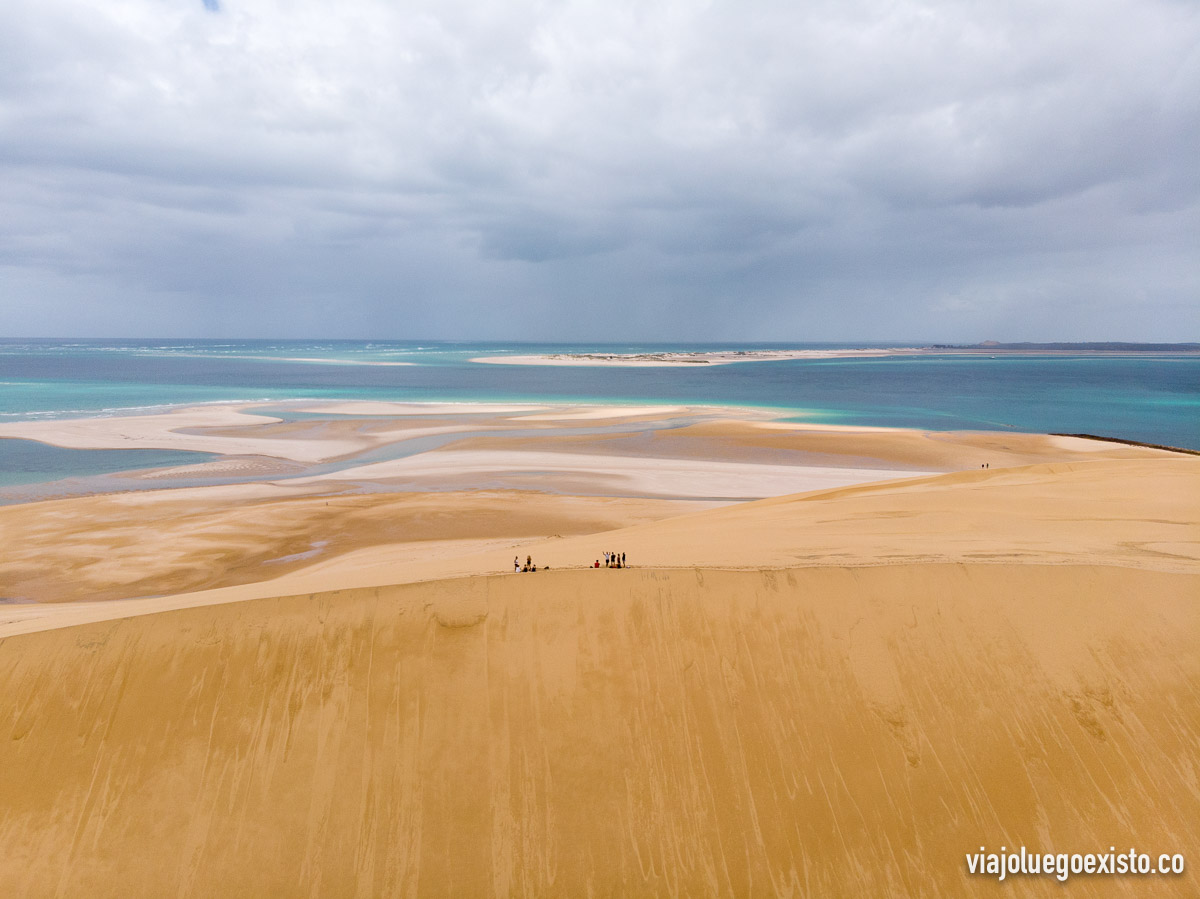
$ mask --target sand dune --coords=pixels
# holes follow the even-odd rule
[[[749,568],[935,562],[1019,562],[1110,565],[1188,572],[1200,564],[1200,458],[1159,453],[1153,458],[1048,464],[1001,470],[970,470],[935,477],[829,490],[689,514],[712,505],[660,500],[560,496],[512,491],[327,496],[319,483],[304,488],[251,484],[73,499],[0,509],[0,540],[8,548],[0,563],[4,596],[44,601],[112,599],[210,589],[213,602],[509,571],[515,550],[557,568],[585,566],[608,550],[626,551],[635,566]],[[43,605],[0,607],[0,635],[7,621],[70,620],[71,609]],[[307,551],[319,540],[326,544],[316,557],[278,564],[263,563]]]
[[[1088,566],[897,565],[871,568],[749,572],[696,571],[548,572],[228,604],[7,638],[0,646],[0,684],[8,711],[0,728],[0,889],[7,895],[178,896],[351,895],[1006,895],[1196,895],[1195,876],[1134,882],[1101,878],[997,884],[966,876],[964,854],[982,843],[1084,852],[1118,846],[1185,853],[1200,840],[1200,793],[1191,774],[1200,738],[1197,576]]]
[[[948,471],[978,469],[986,462],[992,469],[1041,463],[1109,459],[1165,459],[1174,455],[1155,449],[1078,438],[1007,432],[949,432],[720,418],[668,429],[645,431],[631,427],[628,431],[588,435],[532,431],[521,436],[480,435],[462,438],[449,447],[453,450],[572,453],[671,460],[676,459],[829,468],[882,469],[898,471]],[[601,467],[610,468],[615,462],[610,459]]]
[[[999,471],[980,472],[980,459],[1013,467],[1042,461],[1179,460],[1178,455],[1080,440],[1066,447],[1040,435],[947,433],[829,427],[817,429],[756,421],[704,420],[712,411],[685,410],[697,422],[656,431],[628,418],[604,433],[577,434],[553,421],[561,409],[519,431],[508,412],[452,426],[424,407],[423,417],[279,421],[233,409],[207,408],[187,414],[52,424],[65,436],[120,442],[122,433],[144,429],[147,440],[208,441],[230,453],[250,440],[259,450],[287,454],[286,446],[304,444],[295,455],[314,460],[345,449],[468,428],[476,435],[415,456],[295,478],[304,465],[268,455],[225,455],[212,462],[108,478],[107,489],[142,488],[165,479],[252,476],[281,478],[275,482],[136,492],[0,507],[0,600],[97,600],[175,593],[276,579],[302,567],[353,554],[341,573],[348,580],[321,589],[506,570],[512,557],[479,555],[482,540],[539,541],[554,535],[590,534],[681,514],[709,503],[909,477],[930,471],[976,470],[983,478],[971,491],[987,490]],[[860,524],[831,529],[801,514],[780,530],[799,551],[772,564],[809,564],[815,557],[841,563],[858,553]],[[658,564],[753,564],[774,541],[768,534],[749,556],[716,530],[714,539],[695,538],[695,555],[657,554]],[[841,521],[896,519],[898,537],[936,534],[941,524],[924,517],[915,531],[895,509],[847,511]],[[552,548],[548,562],[578,566],[606,548],[594,541]],[[464,540],[454,564],[410,548],[411,544]],[[948,536],[956,543],[979,524],[972,519]],[[869,547],[883,558],[895,558],[896,550],[889,544]],[[1168,487],[1162,497],[1186,494],[1187,483]],[[606,497],[627,496],[620,515]],[[628,548],[650,548],[641,536],[629,538]],[[1157,496],[1161,484],[1130,489]],[[315,559],[303,557],[315,543],[324,547]],[[994,498],[997,510],[1005,503],[1003,486]],[[629,411],[588,407],[587,414]],[[950,514],[958,501],[950,495],[943,504]],[[831,540],[814,545],[813,536],[827,533]],[[978,553],[996,552],[977,540]],[[662,497],[691,498],[675,505]],[[994,502],[976,493],[977,504]]]
[[[1200,458],[1037,435],[886,432],[754,422],[703,421],[667,432],[486,435],[347,477],[426,476],[442,493],[355,493],[337,477],[89,497],[0,508],[0,596],[65,602],[0,604],[0,896],[510,895],[803,896],[1197,896],[1197,876],[1010,880],[968,876],[965,853],[1023,845],[1037,852],[1176,851],[1200,862],[1200,705]],[[446,490],[469,460],[482,472],[513,471],[557,488],[605,483],[643,492],[824,487],[735,505],[508,490]],[[378,440],[393,424],[270,424],[262,440]],[[628,552],[633,570],[583,569],[606,549]],[[240,440],[241,421],[209,419],[211,439]],[[505,574],[517,552],[544,566],[537,574]]]
[[[246,583],[267,582],[367,547],[381,546],[391,563],[382,576],[387,584],[397,568],[445,560],[420,547],[439,541],[460,542],[462,556],[493,542],[504,547],[496,571],[512,567],[510,547],[559,535],[592,534],[689,511],[696,504],[657,500],[591,498],[503,492],[331,495],[298,487],[251,484],[89,497],[0,508],[0,544],[8,548],[0,561],[0,598],[38,601],[37,608],[0,606],[0,626],[15,613],[23,619],[52,602],[108,600],[183,593]],[[337,576],[355,581],[367,568],[351,558]],[[317,545],[321,552],[305,557]]]

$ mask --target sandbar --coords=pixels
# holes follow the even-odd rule
[[[315,463],[359,453],[385,443],[464,430],[462,426],[449,423],[432,427],[416,427],[400,420],[390,433],[349,427],[321,429],[322,433],[306,435],[317,427],[311,422],[286,423],[276,417],[253,413],[253,407],[211,406],[178,409],[159,414],[0,423],[0,438],[22,438],[73,449],[171,449],[244,456],[258,455],[297,462]]]
[[[447,450],[354,467],[320,476],[319,480],[399,480],[452,486],[481,480],[495,486],[533,486],[530,479],[552,474],[557,482],[569,477],[573,492],[666,497],[744,500],[896,478],[898,474],[894,469],[833,468],[731,462],[545,452]],[[296,483],[307,483],[310,479],[300,478]],[[906,478],[920,473],[904,472]]]
[[[565,353],[471,357],[470,362],[478,363],[535,366],[584,366],[655,367],[701,365],[723,365],[748,362],[760,362],[805,359],[872,357],[915,354],[927,351],[918,348],[864,348],[860,349],[751,350],[638,353]]]
[[[357,401],[330,402],[300,406],[297,410],[301,412],[347,416],[459,415],[496,414],[539,410],[546,407],[541,405],[474,403],[461,403]]]

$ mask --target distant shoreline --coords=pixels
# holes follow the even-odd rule
[[[749,350],[630,353],[563,353],[475,357],[468,360],[474,363],[520,365],[656,367],[694,365],[722,365],[744,362],[823,358],[876,357],[905,354],[919,354],[923,351],[918,348],[897,349],[877,348],[839,350]]]
[[[637,353],[559,353],[483,356],[471,358],[471,363],[537,366],[592,366],[655,367],[701,365],[723,365],[746,362],[839,358],[862,358],[923,355],[1071,355],[1083,353],[1108,356],[1200,354],[1200,344],[1062,343],[1023,343],[1007,344],[987,342],[974,345],[939,344],[919,347],[872,347],[837,349],[680,351]]]
[[[940,344],[931,345],[930,349],[947,349],[989,351],[995,350],[1012,351],[1120,352],[1175,353],[1193,353],[1200,352],[1200,343],[1191,342],[1175,343],[1105,342],[1047,342],[1043,343],[1025,342],[1006,343],[993,341],[985,341],[974,345]]]

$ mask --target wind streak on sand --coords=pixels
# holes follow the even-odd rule
[[[0,686],[8,711],[0,725],[0,892],[36,896],[52,884],[64,895],[511,895],[515,893],[690,895],[964,895],[970,893],[962,852],[985,836],[1038,832],[1058,846],[1109,845],[1114,827],[1137,845],[1189,846],[1200,840],[1200,794],[1183,779],[1200,741],[1197,575],[1097,567],[974,564],[755,571],[555,571],[296,596],[192,609],[13,637],[0,644]],[[1194,895],[1198,883],[1191,873],[1161,881],[1159,895]],[[1072,896],[1107,896],[1105,881],[1079,879]],[[1058,896],[1057,884],[1026,883],[1027,896]]]

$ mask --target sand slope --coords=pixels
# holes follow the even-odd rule
[[[1193,869],[1200,861],[1200,458],[1138,450],[908,434],[902,447],[907,465],[985,452],[1012,466],[853,486],[682,514],[696,505],[649,499],[557,496],[513,491],[326,496],[321,486],[236,485],[31,504],[0,511],[0,596],[67,598],[166,594],[148,599],[7,605],[0,616],[0,896],[724,895],[863,896],[1197,896],[1197,876],[997,882],[966,875],[965,853],[1024,845],[1037,851],[1183,853]],[[874,454],[873,436],[820,437],[826,456]],[[637,569],[580,569],[606,549],[626,551]],[[769,427],[740,437],[764,453],[791,451]],[[517,550],[553,570],[504,576]],[[717,427],[666,440],[689,458],[681,440],[718,438]],[[560,455],[597,451],[591,435]]]
[[[75,499],[0,509],[0,596],[26,596],[43,602],[0,605],[0,635],[202,604],[511,571],[514,553],[555,569],[583,567],[609,550],[626,552],[634,566],[751,569],[937,562],[1091,564],[1186,572],[1200,571],[1200,458],[1162,454],[1161,458],[1042,464],[1002,470],[975,470],[777,498],[685,515],[696,504],[660,500],[557,496],[509,491],[309,497],[260,484]]]
[[[0,893],[25,896],[506,895],[1196,895],[1197,878],[1103,879],[1005,884],[965,876],[964,854],[984,843],[1084,852],[1116,846],[1193,855],[1200,840],[1200,790],[1194,773],[1200,738],[1198,575],[1098,567],[1015,565],[897,565],[784,571],[566,571],[441,582],[213,606],[12,637],[0,642],[0,845]]]
[[[304,496],[298,488],[250,484],[85,497],[0,508],[0,597],[44,602],[114,600],[132,597],[175,594],[234,584],[266,581],[363,548],[384,544],[395,565],[445,556],[426,547],[443,542],[477,547],[481,541],[501,545],[499,570],[511,569],[512,543],[561,535],[607,531],[641,521],[677,515],[693,507],[695,503],[616,498],[587,498],[506,492],[330,495]],[[0,633],[7,614],[0,605]]]

